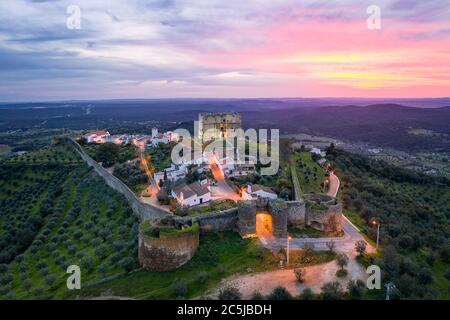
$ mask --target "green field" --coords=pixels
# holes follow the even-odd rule
[[[221,201],[211,201],[205,204],[195,206],[187,209],[187,215],[194,216],[208,214],[212,212],[217,212],[229,209],[234,208],[237,206],[235,202],[231,200],[223,200]]]
[[[291,157],[291,161],[295,164],[297,173],[299,180],[301,190],[303,194],[310,193],[321,193],[321,183],[325,181],[326,175],[326,170],[314,161],[313,160],[310,152],[294,152]]]
[[[369,223],[373,217],[380,221],[380,243],[382,250],[381,258],[374,262],[384,270],[384,281],[393,281],[399,290],[401,298],[410,298],[449,299],[450,241],[450,180],[443,177],[432,177],[385,163],[345,152],[339,151],[335,159],[332,159],[341,182],[340,197],[344,212],[370,239],[376,240],[376,229]]]
[[[12,164],[17,163],[21,163],[30,165],[49,164],[82,164],[82,159],[78,155],[74,149],[69,147],[65,145],[58,144],[44,147],[34,151],[28,152],[22,155],[17,155],[7,160],[7,162]]]
[[[269,251],[260,247],[257,239],[243,239],[236,233],[230,231],[222,233],[209,233],[200,237],[200,245],[192,260],[176,270],[161,272],[152,272],[138,271],[101,284],[83,288],[74,294],[84,297],[96,297],[102,295],[129,297],[140,299],[171,299],[178,298],[171,289],[173,283],[180,280],[187,283],[187,292],[184,298],[190,298],[202,296],[207,290],[214,287],[224,278],[237,273],[254,272],[277,268],[277,261]],[[205,273],[206,277],[204,283],[198,279],[200,273]]]
[[[1,179],[0,184],[0,289],[0,298],[39,299],[62,298],[66,290],[66,267],[73,264],[81,266],[82,283],[86,284],[122,274],[136,267],[138,223],[127,203],[123,197],[105,185],[102,179],[75,157],[65,145],[57,145],[40,152],[39,161],[21,159],[21,163],[6,163],[0,164]],[[59,156],[62,151],[66,158],[52,156],[52,150]],[[57,164],[54,159],[61,160]]]

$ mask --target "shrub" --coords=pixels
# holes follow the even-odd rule
[[[91,270],[93,266],[94,262],[92,257],[88,256],[81,260],[81,267],[87,269],[87,270]]]
[[[172,284],[171,286],[172,294],[176,297],[183,297],[187,294],[188,290],[188,286],[186,280],[182,279],[175,279]]]
[[[219,293],[218,298],[220,300],[240,300],[241,298],[241,294],[237,288],[231,287],[226,287],[228,288],[221,289]]]
[[[135,260],[133,258],[129,257],[128,257],[124,259],[122,263],[122,266],[126,272],[131,272],[136,266]]]
[[[46,283],[51,286],[52,285],[54,284],[56,280],[56,276],[52,274],[50,274],[46,276],[45,279]]]
[[[292,298],[292,296],[287,289],[281,286],[274,288],[267,298],[270,300],[291,300]]]
[[[364,255],[366,251],[366,247],[367,245],[365,241],[364,240],[360,240],[355,243],[355,249],[358,254],[360,257],[364,256]]]
[[[336,246],[334,241],[333,240],[329,240],[331,241],[326,242],[326,245],[328,249],[330,252],[334,252],[335,248],[335,246]]]
[[[250,299],[253,300],[264,300],[264,296],[260,293],[261,292],[255,291],[252,295]]]
[[[100,245],[95,251],[95,255],[101,259],[105,258],[107,252],[107,248],[108,249],[106,245]]]
[[[339,253],[336,258],[336,262],[339,267],[340,267],[342,271],[346,265],[347,265],[349,260],[348,256],[344,253]]]
[[[0,264],[0,274],[5,273],[8,271],[8,265],[6,264]]]
[[[303,283],[304,282],[304,278],[306,273],[306,269],[302,268],[297,268],[293,270],[293,271],[295,275],[296,279],[299,283]]]
[[[342,287],[340,283],[335,281],[336,282],[329,282],[324,284],[321,288],[321,295],[324,300],[338,300],[342,299],[343,295],[343,291]]]
[[[208,274],[207,273],[202,271],[197,274],[197,282],[200,284],[204,284],[206,282]]]
[[[22,289],[25,291],[29,291],[31,289],[32,285],[32,284],[31,280],[27,279],[23,281],[22,284]]]
[[[350,299],[357,300],[362,298],[365,290],[365,283],[361,280],[357,279],[359,280],[350,280],[347,285],[347,288]]]
[[[348,273],[347,270],[343,269],[340,269],[336,271],[336,276],[339,277],[343,277],[347,276]]]
[[[315,296],[313,292],[310,288],[305,288],[300,295],[300,299],[305,300],[312,300],[316,297]]]

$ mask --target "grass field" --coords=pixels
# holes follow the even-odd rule
[[[52,150],[57,154],[61,154],[63,146],[53,146],[40,153],[39,162],[31,160],[27,163],[25,158],[16,163],[4,163],[0,165],[2,176],[0,183],[0,299],[39,299],[62,298],[66,290],[66,267],[73,264],[81,266],[82,280],[84,284],[123,274],[136,267],[137,247],[137,220],[123,197],[105,185],[102,179],[82,163],[77,164],[78,158],[68,158],[69,153],[65,153],[66,159],[56,156],[61,161],[55,164]]]
[[[326,170],[316,163],[312,158],[310,152],[296,152],[291,155],[291,160],[296,166],[296,170],[298,175],[301,191],[306,194],[307,193],[320,193],[321,189],[320,184],[325,180],[325,176]]]
[[[224,278],[237,273],[243,273],[247,271],[255,272],[277,268],[277,261],[269,251],[260,247],[256,239],[242,239],[237,233],[231,232],[223,233],[210,233],[201,237],[199,247],[193,259],[178,269],[164,272],[152,272],[138,271],[101,284],[82,289],[75,294],[85,297],[94,297],[104,295],[125,296],[140,299],[162,299],[166,298],[173,299],[178,297],[172,291],[171,285],[176,281],[186,281],[188,290],[184,298],[191,298],[200,296],[209,289],[214,287]],[[198,279],[200,273],[207,273],[204,283]]]

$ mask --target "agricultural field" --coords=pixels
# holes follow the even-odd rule
[[[209,233],[201,236],[198,250],[190,261],[176,270],[161,272],[148,272],[141,270],[95,285],[79,290],[76,294],[82,297],[95,297],[103,295],[129,297],[139,299],[159,299],[192,298],[199,297],[207,291],[218,285],[222,279],[235,274],[262,271],[278,268],[278,261],[269,250],[262,248],[259,244],[257,239],[242,239],[237,232],[228,231],[219,233]]]
[[[138,222],[122,195],[109,188],[92,170],[75,158],[65,145],[57,145],[38,152],[35,158],[40,160],[35,162],[30,158],[29,162],[24,158],[16,162],[0,163],[0,170],[2,178],[0,188],[0,299],[39,299],[64,298],[66,293],[67,267],[71,265],[80,265],[82,286],[119,276],[136,268]]]
[[[291,156],[291,161],[295,164],[297,173],[299,180],[300,186],[302,193],[322,193],[321,185],[326,178],[326,170],[314,161],[310,152],[294,152]]]
[[[83,163],[81,158],[78,155],[74,149],[62,144],[57,144],[44,147],[40,149],[25,153],[25,154],[13,156],[14,157],[9,158],[7,162],[13,164],[18,163],[38,165],[43,164],[47,165],[50,164],[79,164]]]
[[[339,150],[331,160],[341,181],[340,196],[344,212],[371,240],[376,239],[376,229],[368,223],[375,217],[380,223],[380,242],[382,250],[381,258],[374,262],[384,269],[385,280],[393,281],[404,298],[449,299],[450,261],[450,243],[449,239],[450,229],[450,182],[449,178],[429,176],[389,164]]]

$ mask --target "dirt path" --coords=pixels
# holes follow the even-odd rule
[[[306,271],[305,282],[301,284],[297,282],[294,274],[293,269],[283,269],[258,273],[254,274],[233,276],[223,280],[219,286],[207,295],[215,298],[221,289],[230,286],[237,288],[241,293],[243,299],[251,298],[252,294],[257,291],[265,295],[269,294],[274,287],[283,286],[293,295],[298,296],[306,287],[310,288],[316,293],[320,293],[322,285],[327,282],[336,281],[340,282],[345,290],[348,282],[352,280],[360,279],[365,281],[366,275],[364,268],[356,261],[355,256],[352,256],[347,267],[348,275],[343,278],[337,278],[335,274],[338,269],[337,262],[333,261],[323,264],[305,267]]]

